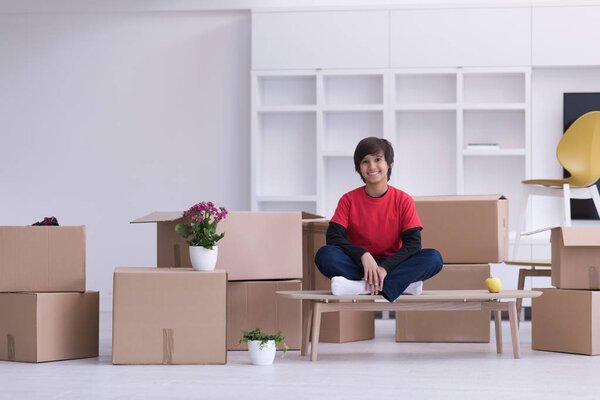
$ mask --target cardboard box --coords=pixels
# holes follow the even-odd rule
[[[92,357],[98,357],[99,307],[99,293],[89,291],[81,293],[0,293],[0,353],[0,360],[31,362],[41,362]]]
[[[368,312],[341,311],[339,312],[330,312],[322,314],[319,342],[325,342],[342,343],[347,342],[372,339],[374,336],[374,312]],[[310,288],[316,290],[330,290],[331,286],[331,281],[318,270],[314,262],[314,257],[319,248],[326,245],[326,233],[329,222],[328,220],[321,220],[306,222],[303,228],[306,234],[306,239],[304,243],[307,247],[304,250],[304,272],[310,271]],[[307,280],[306,276],[303,281]]]
[[[145,268],[116,268],[114,274],[113,309],[113,364],[226,364],[226,272],[221,270],[209,271],[196,271],[189,269]]]
[[[290,280],[288,281],[261,281],[229,282],[227,292],[228,303],[227,308],[227,323],[228,337],[227,346],[228,350],[247,350],[247,343],[238,343],[242,335],[242,330],[249,331],[259,328],[266,334],[275,334],[281,329],[284,341],[291,350],[297,350],[301,349],[302,331],[302,305],[300,300],[286,299],[276,295],[276,291],[285,290],[302,290],[301,280]],[[278,348],[283,349],[283,342]]]
[[[86,287],[85,275],[86,259],[86,226],[0,226],[0,292],[84,292]]]
[[[230,212],[226,218],[219,223],[217,232],[226,232],[225,237],[218,242],[219,251],[216,268],[227,271],[229,280],[254,280],[295,279],[302,278],[302,219],[319,217],[312,214],[300,212]],[[184,221],[182,212],[156,212],[137,219],[131,223],[144,223],[153,222],[157,223],[157,267],[174,268],[190,268],[189,247],[185,240],[174,231],[175,226]]]
[[[396,342],[490,342],[490,320],[491,316],[489,311],[476,312],[472,311],[412,311],[408,312],[396,312]],[[486,289],[484,280],[490,276],[490,268],[488,263],[480,265],[445,265],[439,274],[424,282],[424,290],[455,290]]]
[[[551,229],[552,265],[552,285],[558,288],[567,289],[600,289],[600,227],[557,227]]]
[[[440,196],[418,197],[414,198],[417,211],[424,228],[422,232],[422,248],[436,248],[442,255],[445,264],[490,263],[504,262],[507,258],[508,252],[508,200],[502,195],[482,195],[480,196]]]
[[[532,349],[590,355],[600,355],[600,292],[596,291],[555,289],[533,289],[544,292],[540,297],[532,299]]]

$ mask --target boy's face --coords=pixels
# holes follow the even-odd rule
[[[388,171],[393,165],[389,165],[385,159],[384,154],[380,152],[375,154],[367,155],[361,160],[360,167],[361,176],[363,177],[366,183],[372,185],[387,181]]]

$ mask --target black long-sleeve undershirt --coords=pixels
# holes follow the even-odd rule
[[[419,252],[421,248],[421,240],[420,227],[408,229],[402,233],[402,247],[394,254],[379,264],[389,273],[396,267],[396,266]],[[330,222],[326,234],[326,244],[339,247],[356,263],[361,265],[361,257],[367,250],[359,246],[353,244],[348,241],[346,230],[343,226],[334,222]]]

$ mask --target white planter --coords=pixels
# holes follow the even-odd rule
[[[250,357],[252,364],[257,365],[270,365],[273,363],[276,352],[275,340],[270,340],[263,345],[261,350],[260,341],[248,341],[248,349]]]
[[[210,271],[214,270],[217,260],[218,250],[218,246],[213,246],[212,250],[205,248],[201,246],[190,246],[190,259],[194,270],[203,271]]]

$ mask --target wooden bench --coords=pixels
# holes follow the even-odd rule
[[[332,295],[330,291],[318,290],[306,291],[278,291],[277,294],[284,297],[303,301],[304,312],[301,355],[307,355],[309,337],[312,337],[311,343],[311,361],[316,361],[319,341],[319,335],[322,313],[338,311],[462,311],[466,310],[477,311],[488,310],[494,313],[495,325],[495,333],[497,352],[502,354],[501,311],[508,311],[512,340],[514,358],[520,358],[520,350],[516,304],[516,299],[539,297],[543,293],[539,291],[508,290],[497,293],[490,293],[486,290],[439,290],[425,291],[419,296],[402,295],[393,303],[389,303],[381,295]]]

